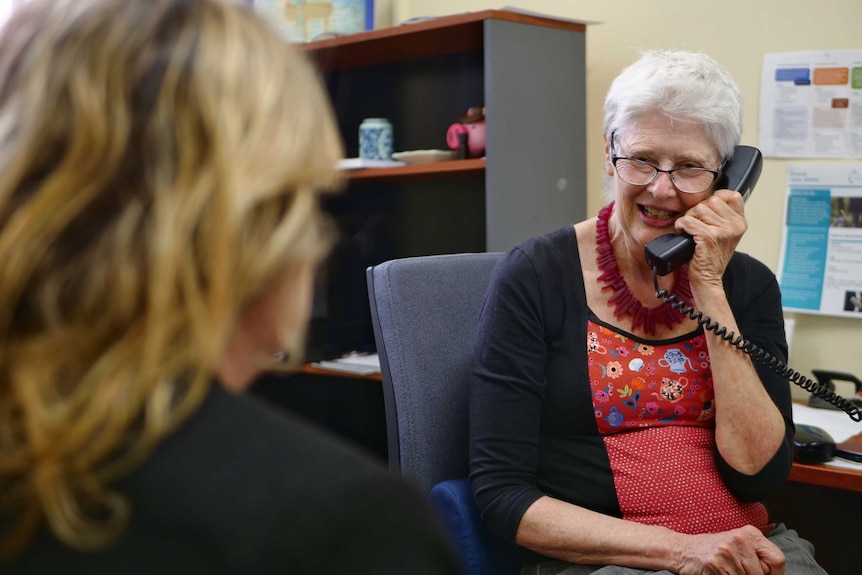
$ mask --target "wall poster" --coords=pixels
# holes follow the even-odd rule
[[[292,42],[305,42],[330,36],[348,34],[373,29],[374,21],[374,0],[245,0],[282,32],[286,39]]]
[[[791,311],[851,317],[862,319],[862,163],[803,163],[787,165],[788,188],[784,217],[784,225],[778,274],[784,308]]]
[[[819,52],[802,52],[767,54],[764,61],[761,81],[759,146],[765,157],[862,159],[862,50],[836,50]]]

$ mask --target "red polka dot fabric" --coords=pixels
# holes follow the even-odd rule
[[[742,502],[727,489],[716,467],[714,449],[714,430],[695,427],[670,426],[652,428],[616,434],[604,438],[615,483],[620,508],[625,519],[653,525],[661,525],[681,533],[702,533],[723,531],[747,525],[753,525],[765,531],[771,528],[767,511],[763,504]]]

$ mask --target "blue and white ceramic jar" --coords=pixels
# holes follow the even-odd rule
[[[391,123],[386,118],[366,118],[361,124],[359,130],[359,158],[379,160],[391,160],[393,151],[393,132]]]

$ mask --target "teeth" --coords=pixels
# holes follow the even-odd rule
[[[671,212],[652,208],[646,206],[642,206],[642,210],[647,216],[660,219],[669,219],[675,216],[676,212]]]

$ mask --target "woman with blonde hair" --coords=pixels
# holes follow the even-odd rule
[[[0,34],[0,553],[5,573],[210,573],[340,572],[346,564],[359,573],[454,573],[450,550],[421,496],[382,468],[331,438],[241,392],[281,349],[298,358],[309,311],[314,268],[327,251],[329,235],[319,208],[320,192],[338,187],[336,163],[343,152],[328,101],[310,65],[247,7],[217,0],[34,0],[15,11]]]

